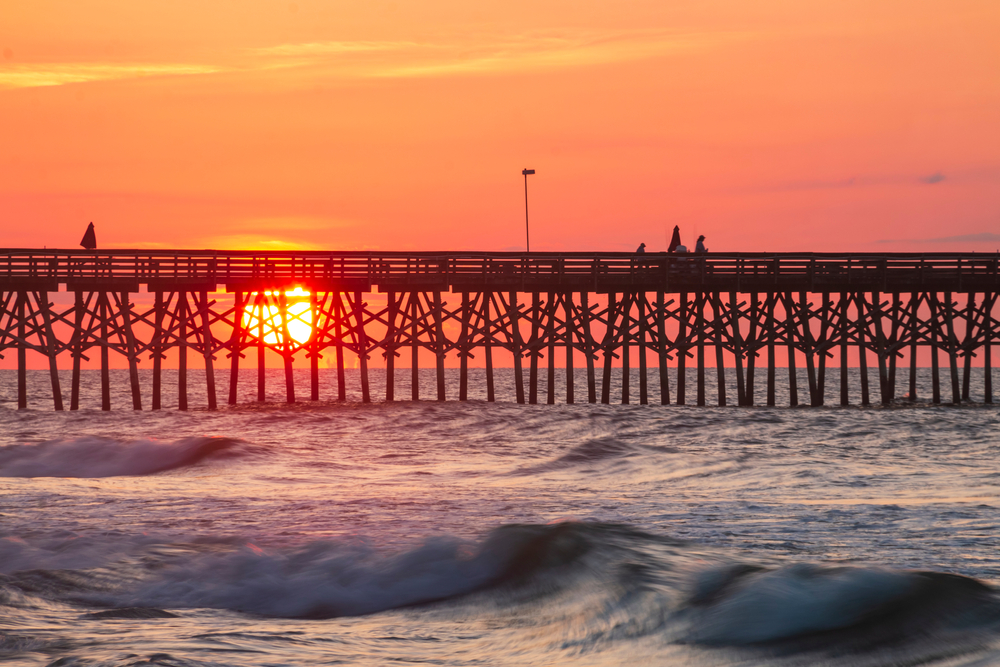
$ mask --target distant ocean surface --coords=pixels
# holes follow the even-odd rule
[[[321,402],[308,403],[308,374],[296,370],[298,404],[285,405],[283,371],[268,371],[268,403],[256,404],[256,371],[243,372],[239,406],[225,406],[227,373],[219,373],[220,410],[206,411],[203,373],[190,373],[190,412],[176,411],[176,372],[167,373],[163,411],[149,412],[150,375],[142,371],[144,412],[132,412],[126,371],[112,371],[113,412],[99,411],[99,372],[84,372],[81,411],[53,412],[47,371],[29,372],[30,410],[16,411],[16,373],[0,370],[0,663],[31,666],[514,665],[1000,665],[1000,422],[998,406],[982,404],[983,370],[972,378],[973,403],[932,406],[928,370],[922,369],[916,402],[906,400],[907,372],[899,372],[898,400],[890,406],[840,408],[837,369],[828,370],[827,408],[638,406],[638,373],[630,377],[633,405],[565,405],[562,383],[554,405],[515,405],[510,369],[498,371],[498,403],[485,403],[481,370],[474,371],[469,402],[458,403],[458,372],[447,371],[448,402],[437,403],[433,371],[422,374],[422,401],[384,403],[384,374],[373,380],[373,404],[360,404],[356,370],[348,374],[349,402],[335,402],[335,371],[322,370]],[[408,368],[396,386],[396,398],[409,398]],[[778,405],[787,405],[786,373],[782,368]],[[585,374],[578,374],[575,398],[586,398]],[[709,373],[708,403],[716,402],[714,371]],[[852,401],[858,402],[858,371],[853,370]],[[809,399],[803,374],[799,401]],[[611,398],[620,400],[620,371]],[[62,374],[67,408],[69,375]]]

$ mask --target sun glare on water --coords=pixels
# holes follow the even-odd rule
[[[286,306],[282,309],[279,301],[281,293],[277,291],[266,291],[262,293],[266,300],[258,303],[259,292],[251,293],[250,299],[243,312],[242,327],[252,334],[258,334],[263,323],[263,341],[269,345],[276,345],[284,342],[285,330],[287,326],[288,337],[295,343],[304,344],[310,340],[313,330],[313,315],[309,299],[310,293],[297,286],[294,290],[284,291]]]

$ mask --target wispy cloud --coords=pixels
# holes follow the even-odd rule
[[[366,41],[325,41],[323,42],[293,43],[250,49],[249,54],[264,56],[284,56],[291,57],[314,56],[323,56],[350,53],[358,53],[378,51],[391,51],[420,46],[414,42]]]
[[[92,63],[56,64],[22,64],[0,67],[0,88],[18,88],[50,86],[97,81],[157,76],[169,76],[216,73],[224,70],[221,66],[194,64],[160,64],[140,63],[126,64]]]
[[[939,171],[929,175],[917,176],[910,174],[901,174],[877,176],[854,176],[846,178],[825,180],[824,179],[795,181],[780,183],[766,189],[782,191],[789,190],[840,189],[893,185],[907,185],[912,186],[916,183],[929,184],[936,184],[946,180],[946,176]]]
[[[574,33],[521,35],[491,42],[487,41],[473,45],[457,45],[453,48],[424,52],[422,57],[401,62],[387,62],[370,72],[373,76],[400,77],[442,76],[475,73],[497,73],[557,69],[638,60],[719,43],[726,35],[672,34],[660,31],[632,31],[613,33]]]
[[[561,30],[509,35],[451,35],[423,41],[327,41],[280,44],[243,50],[200,63],[21,63],[0,65],[0,89],[63,85],[144,77],[265,72],[277,69],[300,69],[307,73],[312,85],[318,76],[328,78],[398,78],[541,71],[639,60],[692,49],[707,48],[748,36],[742,33],[674,33],[662,30],[600,31]]]

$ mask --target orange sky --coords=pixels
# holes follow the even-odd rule
[[[102,247],[521,250],[524,243],[523,166],[538,170],[529,183],[533,250],[631,250],[643,240],[651,251],[664,249],[667,230],[679,223],[686,242],[706,233],[710,250],[995,251],[1000,245],[1000,7],[996,0],[938,2],[859,0],[661,0],[622,2],[574,0],[294,0],[34,0],[0,5],[0,247],[75,247],[91,219]]]

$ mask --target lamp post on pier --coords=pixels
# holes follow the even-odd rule
[[[525,190],[525,208],[526,230],[526,251],[530,253],[530,235],[528,223],[528,205],[527,182],[527,176],[535,174],[535,169],[522,169],[522,175],[524,176]]]

